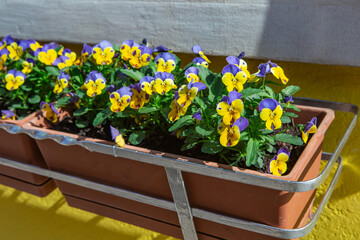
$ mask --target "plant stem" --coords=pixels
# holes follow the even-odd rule
[[[221,153],[218,154],[226,161],[228,165],[231,165],[230,161]]]
[[[295,125],[290,127],[289,127],[283,130],[278,133],[275,134],[274,136],[275,136],[284,132],[292,128],[297,127],[299,126]]]

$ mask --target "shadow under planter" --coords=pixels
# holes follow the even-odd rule
[[[225,180],[188,172],[183,172],[183,178],[189,200],[190,206],[237,218],[289,229],[304,226],[309,219],[316,190],[305,192],[292,193]],[[78,145],[64,146],[50,139],[36,140],[36,141],[50,169],[104,184],[171,201],[173,200],[164,167],[132,160],[119,156],[117,157],[90,151]],[[78,186],[68,183],[57,181],[58,186],[64,195],[69,205],[136,225],[182,239],[182,233],[176,212],[171,211]],[[334,117],[334,112],[328,109],[299,106],[302,110],[295,123],[306,123],[316,116],[318,120],[318,130],[312,137],[290,173],[285,176],[276,176],[251,170],[227,166],[213,162],[205,161],[151,150],[127,145],[125,148],[137,151],[160,155],[202,165],[208,165],[266,177],[292,181],[303,181],[317,177],[319,172],[324,135]],[[194,217],[195,228],[200,239],[278,239],[256,233],[227,226]],[[77,135],[46,129],[50,127],[45,119],[38,115],[25,124],[23,128],[34,129],[53,135],[62,135],[81,140],[91,141],[108,145],[115,144],[104,140],[85,138]]]
[[[48,168],[39,149],[34,139],[23,133],[14,134],[10,133],[5,130],[0,128],[0,157],[44,168]],[[17,189],[18,190],[23,191],[42,197],[46,196],[56,188],[55,182],[51,179],[46,177],[9,167],[0,165],[0,183]],[[21,126],[42,112],[38,112],[32,114],[21,120],[0,120],[0,124],[10,124],[18,126]]]

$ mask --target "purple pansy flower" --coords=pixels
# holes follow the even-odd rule
[[[308,138],[310,133],[315,133],[317,130],[317,117],[315,117],[311,119],[312,120],[308,122],[305,126],[303,131],[302,132],[302,138],[305,144],[306,142],[307,144]]]
[[[287,165],[286,163],[288,160],[290,156],[290,152],[285,148],[281,148],[278,152],[270,162],[269,168],[268,172],[273,174],[274,175],[280,176],[285,173],[287,169]]]
[[[119,147],[124,147],[125,143],[124,139],[122,135],[119,130],[115,128],[110,125],[110,129],[112,138]]]
[[[266,122],[266,128],[269,130],[277,129],[281,127],[282,125],[281,121],[281,117],[283,113],[283,110],[279,102],[274,99],[265,99],[261,101],[259,106],[260,116],[261,119]]]
[[[244,105],[241,99],[240,99],[242,95],[238,92],[234,91],[230,91],[229,96],[224,96],[221,100],[217,105],[217,111],[220,116],[223,116],[223,120],[224,124],[229,125],[233,124],[237,119],[239,119],[244,107]]]
[[[1,110],[1,119],[6,120],[10,120],[10,119],[14,120],[15,118],[15,113],[13,111],[9,110]]]
[[[192,118],[198,120],[196,121],[201,121],[202,119],[201,115],[201,111],[197,111],[199,112],[194,113],[192,117]]]

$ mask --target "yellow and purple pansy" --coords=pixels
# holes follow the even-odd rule
[[[157,72],[154,77],[155,81],[154,85],[155,91],[159,94],[163,95],[168,92],[172,89],[176,87],[176,86],[174,83],[174,77],[171,73],[165,72]],[[159,53],[158,57],[160,55]]]
[[[226,59],[226,61],[230,64],[232,64],[236,66],[241,70],[244,71],[248,79],[249,77],[250,79],[250,73],[247,68],[247,63],[241,58],[245,56],[245,54],[243,51],[238,57],[232,56],[228,56]]]
[[[79,97],[76,93],[69,92],[69,94],[71,98],[70,98],[69,102],[74,104],[79,110],[80,106],[81,100]]]
[[[63,50],[63,56],[64,56],[68,57],[71,63],[71,64],[69,63],[70,66],[72,66],[76,60],[77,56],[77,54],[69,49],[67,48]]]
[[[147,93],[147,94],[151,95],[155,94],[156,90],[155,89],[155,81],[154,77],[150,76],[143,76],[140,81],[140,85],[141,89]]]
[[[197,45],[195,45],[192,47],[192,51],[195,53],[200,55],[200,57],[204,59],[207,63],[211,63],[211,62],[208,58],[204,53],[201,46]]]
[[[289,105],[294,102],[292,96],[290,95],[286,95],[284,98],[284,102],[287,106],[287,107],[291,106]]]
[[[9,51],[5,48],[6,49],[1,49],[0,52],[0,71],[1,71],[5,64],[7,60],[8,54],[9,56]]]
[[[28,42],[24,40],[22,40],[15,42],[15,41],[10,44],[8,44],[7,49],[9,52],[9,58],[16,61],[22,56],[24,52],[28,47]]]
[[[168,119],[171,121],[175,121],[177,120],[182,116],[186,114],[187,108],[186,106],[182,106],[178,104],[176,100],[178,97],[176,91],[174,98],[174,99],[171,103],[171,110],[168,114]]]
[[[199,69],[196,67],[189,67],[185,72],[185,76],[188,82],[192,82],[190,81],[197,82],[202,82],[199,76]]]
[[[95,45],[92,49],[92,55],[95,60],[96,60],[96,64],[101,65],[108,65],[112,63],[113,58],[115,54],[115,50],[113,48],[113,44],[106,40],[104,40],[99,43]]]
[[[81,65],[87,62],[88,58],[92,52],[92,50],[93,46],[92,48],[91,46],[86,44],[85,42],[83,45],[83,50],[82,48],[80,59],[76,61],[76,63]]]
[[[85,82],[85,87],[87,90],[87,95],[90,97],[94,97],[97,95],[101,94],[102,90],[105,88],[106,80],[101,73],[97,72],[98,71],[92,70],[88,75]]]
[[[6,87],[7,91],[8,89],[9,91],[18,89],[24,82],[26,78],[26,75],[20,71],[16,71],[15,69],[12,69],[8,71],[5,77]]]
[[[158,72],[164,72],[171,73],[175,68],[176,63],[175,62],[176,60],[174,55],[168,52],[164,52],[160,53],[156,56],[155,61],[156,67]]]
[[[15,120],[15,113],[13,111],[9,110],[1,110],[1,119],[4,120]]]
[[[278,152],[270,162],[269,168],[268,172],[274,175],[280,176],[286,172],[287,168],[287,163],[285,163],[289,160],[290,154],[287,148],[280,148]]]
[[[209,66],[208,62],[203,58],[201,57],[196,57],[191,61],[195,62],[196,65],[202,65],[204,67],[208,68]]]
[[[52,65],[57,58],[58,56],[58,54],[55,49],[56,45],[51,43],[49,44],[44,44],[44,46],[43,47],[36,50],[34,54],[38,56],[38,60],[46,65]]]
[[[244,105],[242,100],[240,99],[242,95],[239,93],[235,91],[231,91],[228,96],[224,96],[221,101],[217,104],[217,108],[216,109],[219,115],[223,117],[223,120],[224,124],[229,125],[234,124],[235,121],[240,118],[240,116],[244,108]]]
[[[65,67],[69,67],[73,65],[74,63],[68,56],[62,55],[56,59],[53,63],[53,65],[58,67],[60,71],[61,70],[65,68]]]
[[[246,83],[247,77],[246,73],[240,69],[235,65],[231,64],[229,64],[224,67],[222,71],[223,77],[222,76],[222,81],[227,88],[228,92],[236,90],[236,91],[241,92],[243,89],[243,85]]]
[[[130,103],[130,107],[134,109],[139,109],[143,107],[145,103],[148,103],[150,99],[150,95],[141,89],[141,84],[139,83],[134,84],[136,85],[131,84],[129,87],[131,88],[133,94],[132,94]]]
[[[122,134],[121,134],[119,130],[115,128],[110,125],[110,129],[112,138],[112,140],[114,140],[117,146],[122,147],[124,147],[125,143],[125,141]]]
[[[132,40],[128,40],[123,42],[120,48],[121,58],[126,61],[128,61],[133,58],[134,54],[133,56],[134,51],[136,51],[140,46],[140,45],[136,43]]]
[[[60,93],[68,86],[69,80],[69,75],[66,73],[62,71],[60,71],[60,73],[58,77],[57,78],[53,92],[56,93]]]
[[[43,101],[41,101],[40,106],[41,109],[45,111],[45,115],[46,119],[54,123],[56,123],[58,121],[59,113],[58,111],[52,103],[47,103]]]
[[[131,99],[131,97],[133,94],[132,90],[128,87],[123,87],[118,90],[110,94],[110,96],[111,108],[110,106],[111,111],[115,112],[115,113],[123,111],[127,106],[129,106]]]
[[[223,122],[222,121],[218,127],[218,132],[220,135],[220,144],[225,147],[232,147],[238,144],[238,143],[240,139],[240,132],[247,128],[248,124],[249,124],[248,120],[244,117],[239,117],[233,124],[229,125],[228,125]]]
[[[3,44],[1,45],[0,46],[1,46],[0,49],[4,48],[8,45],[14,42],[15,41],[12,37],[11,35],[8,35],[4,37],[1,42]]]
[[[303,131],[302,132],[302,140],[305,142],[303,143],[307,143],[309,136],[310,133],[315,133],[317,130],[317,118],[315,117],[311,119],[311,121],[306,124]]]
[[[204,83],[198,82],[194,82],[192,81],[186,85],[182,85],[179,89],[178,92],[178,96],[177,103],[182,106],[188,107],[195,98],[196,97],[198,92],[202,90],[206,89],[206,85]]]
[[[285,77],[284,71],[281,67],[276,64],[271,62],[271,61],[266,62],[268,63],[264,63],[260,64],[258,68],[259,70],[255,75],[259,77],[265,77],[266,74],[271,72],[275,78],[279,79],[281,80],[283,84],[287,84],[289,80],[286,76]]]
[[[25,59],[22,63],[22,67],[23,67],[22,71],[24,74],[28,74],[31,73],[35,64],[35,63],[34,59],[30,58]]]
[[[129,62],[133,68],[140,68],[140,67],[148,65],[151,59],[152,51],[153,51],[151,47],[149,47],[141,45],[141,46],[135,49],[133,53],[133,57],[131,58]]]
[[[160,45],[156,47],[153,49],[154,56],[155,55],[157,55],[162,52],[172,52],[171,49],[164,47],[166,46]]]
[[[274,99],[265,99],[260,102],[259,106],[260,116],[261,119],[266,122],[265,124],[267,129],[270,130],[281,128],[282,124],[281,119],[282,113],[283,115],[283,110],[279,102]]]
[[[30,40],[27,40],[29,47],[33,52],[37,51],[39,48],[43,48],[42,47],[37,41],[33,39],[28,39]]]

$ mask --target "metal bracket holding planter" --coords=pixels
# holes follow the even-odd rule
[[[177,212],[184,240],[198,240],[193,219],[194,217],[274,237],[282,238],[286,239],[302,237],[310,233],[329,199],[334,189],[340,175],[342,168],[342,160],[340,154],[356,124],[358,117],[358,106],[351,104],[302,98],[294,98],[296,104],[319,107],[329,108],[338,111],[355,114],[338,145],[333,153],[322,153],[322,160],[328,161],[325,167],[319,176],[310,180],[297,182],[293,181],[280,180],[217,168],[209,166],[204,166],[171,158],[124,149],[114,148],[108,145],[86,141],[78,141],[72,138],[60,135],[50,135],[41,131],[25,129],[20,127],[8,124],[0,124],[0,128],[14,134],[25,133],[36,139],[51,139],[63,145],[79,145],[91,151],[98,152],[110,155],[121,155],[135,161],[148,163],[164,167],[166,171],[174,202],[148,196],[127,190],[98,183],[69,175],[37,167],[32,165],[21,163],[8,159],[0,158],[0,164],[6,166],[45,176],[87,188],[158,207]],[[337,168],[332,180],[315,213],[311,217],[309,222],[303,227],[295,229],[284,229],[258,223],[230,217],[197,208],[191,207],[189,203],[185,186],[182,175],[182,171],[194,173],[211,177],[284,191],[293,192],[306,192],[317,188],[327,179],[336,162],[338,163]]]

